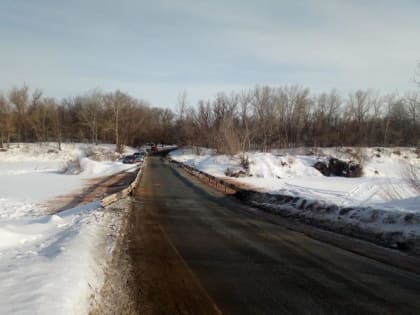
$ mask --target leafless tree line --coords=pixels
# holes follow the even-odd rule
[[[60,100],[45,96],[40,90],[30,91],[26,85],[0,94],[0,146],[6,146],[11,142],[56,141],[59,147],[62,141],[70,142],[115,143],[120,151],[124,145],[136,145],[146,142],[161,142],[212,147],[223,153],[232,154],[252,149],[265,151],[280,147],[309,146],[393,146],[420,146],[420,93],[415,91],[400,95],[394,94],[380,95],[370,90],[358,90],[343,98],[334,90],[327,93],[313,94],[306,88],[298,86],[268,87],[264,86],[229,94],[221,93],[211,100],[201,100],[194,106],[188,104],[186,92],[180,95],[176,111],[154,107],[121,91],[105,93],[95,90],[73,97]]]
[[[180,137],[179,142],[215,148],[223,153],[234,153],[251,149],[267,151],[273,148],[301,146],[412,146],[420,146],[420,92],[411,92],[404,95],[391,94],[382,96],[370,90],[358,90],[343,98],[334,90],[316,95],[310,93],[309,89],[297,86],[273,87],[263,86],[239,93],[220,94],[212,101],[200,101],[196,107],[187,107],[183,96],[179,102],[179,114],[176,121]]]
[[[126,145],[134,145],[147,141],[162,142],[172,134],[174,115],[170,110],[158,108],[151,108],[145,101],[136,99],[126,93],[119,91],[105,93],[95,90],[73,97],[60,100],[44,96],[42,92],[37,89],[31,93],[27,85],[19,88],[13,88],[8,93],[0,94],[0,147],[6,146],[11,142],[37,142],[56,141],[59,149],[62,141],[70,142],[109,143],[116,143],[118,152]]]

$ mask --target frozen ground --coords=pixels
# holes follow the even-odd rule
[[[291,216],[323,228],[373,241],[389,247],[398,247],[420,255],[420,193],[409,179],[420,178],[420,158],[414,149],[406,148],[371,148],[359,149],[349,148],[309,149],[302,148],[294,151],[281,150],[270,153],[248,153],[250,162],[248,176],[232,179],[238,182],[252,187],[258,193],[243,193],[240,197],[251,204],[285,216]],[[241,169],[239,156],[216,155],[207,149],[196,150],[185,149],[171,152],[172,158],[214,176],[225,178],[225,169]],[[363,166],[363,174],[360,178],[326,177],[313,167],[316,161],[325,160],[330,156],[345,160],[359,159]]]
[[[53,144],[13,144],[7,152],[0,152],[0,314],[80,314],[88,312],[91,294],[100,287],[102,279],[102,268],[107,252],[113,248],[109,236],[116,231],[119,223],[119,217],[100,209],[99,200],[64,211],[54,215],[46,215],[44,206],[50,199],[81,189],[87,179],[123,171],[134,171],[133,166],[117,162],[113,153],[114,147],[106,145],[92,146],[77,144],[64,144],[62,151],[55,150]]]

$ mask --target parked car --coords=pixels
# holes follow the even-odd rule
[[[134,155],[128,155],[124,157],[123,162],[125,164],[132,164],[136,162],[136,159]]]
[[[158,152],[159,150],[157,146],[155,145],[154,144],[151,148],[151,151],[154,152]]]

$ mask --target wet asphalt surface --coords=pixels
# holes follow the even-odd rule
[[[133,211],[150,213],[168,240],[215,305],[223,314],[420,314],[420,276],[311,238],[303,234],[266,220],[232,197],[217,192],[194,179],[175,166],[159,157],[150,157],[141,184],[149,189],[147,195],[142,196],[142,189],[138,190],[137,197],[142,203]],[[178,287],[184,286],[181,280]]]

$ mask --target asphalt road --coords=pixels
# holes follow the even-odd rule
[[[247,314],[420,314],[420,276],[314,239],[266,219],[234,199],[213,190],[159,157],[150,157],[141,184],[137,190],[129,235],[130,243],[130,253],[135,272],[135,295],[141,312],[147,314]]]

